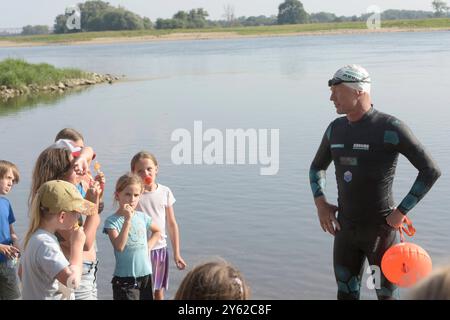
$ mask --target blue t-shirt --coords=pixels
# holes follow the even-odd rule
[[[11,245],[12,243],[11,235],[10,230],[10,225],[16,221],[14,215],[11,205],[8,199],[4,198],[5,197],[0,197],[0,243],[6,245]],[[5,262],[8,260],[4,255],[0,254],[0,262]]]
[[[77,190],[79,191],[83,198],[87,197],[86,196],[86,191],[84,189],[82,184],[80,183],[77,185],[76,186]]]
[[[122,252],[115,250],[114,251],[116,262],[114,273],[115,276],[122,277],[140,277],[148,275],[152,273],[152,269],[150,260],[147,240],[147,231],[150,229],[152,221],[149,215],[142,212],[136,211],[131,220],[131,225],[126,245]],[[121,232],[125,219],[122,215],[113,214],[106,219],[103,232],[107,234],[107,229],[115,229],[119,233]]]

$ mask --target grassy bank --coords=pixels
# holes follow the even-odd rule
[[[19,89],[30,85],[43,86],[57,84],[64,81],[72,79],[79,79],[88,77],[88,74],[78,69],[60,69],[45,63],[37,64],[31,64],[19,59],[6,59],[0,62],[0,86],[4,86],[15,89]]]
[[[105,83],[111,84],[120,78],[109,74],[103,75],[95,73],[85,72],[77,69],[69,68],[57,68],[46,63],[36,64],[31,64],[19,59],[6,59],[0,62],[0,106],[4,105],[6,101],[22,96],[29,95],[36,95],[44,93],[57,93],[62,94],[65,92],[72,91],[96,84]]]
[[[137,38],[148,37],[163,38],[176,34],[193,34],[197,33],[214,35],[214,33],[227,33],[236,35],[247,36],[272,35],[301,33],[308,32],[315,33],[345,30],[367,30],[366,22],[344,22],[342,23],[322,23],[308,24],[247,27],[215,28],[193,29],[151,30],[119,31],[91,32],[87,32],[67,34],[59,34],[30,36],[0,37],[0,41],[7,41],[19,43],[31,43],[40,44],[65,43],[89,41],[101,38]],[[443,18],[441,19],[407,20],[394,20],[382,21],[382,29],[440,29],[450,28],[450,18]]]

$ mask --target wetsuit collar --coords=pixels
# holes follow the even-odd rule
[[[349,120],[348,123],[351,124],[356,124],[361,123],[369,119],[374,115],[375,111],[375,110],[372,103],[371,106],[371,108],[357,121],[352,122],[352,121]]]

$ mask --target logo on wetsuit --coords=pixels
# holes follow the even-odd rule
[[[348,182],[347,183],[351,181],[352,179],[352,173],[350,171],[346,171],[344,174],[344,181]]]
[[[353,144],[353,149],[356,150],[363,150],[368,151],[370,147],[370,145],[368,144],[355,144],[357,143]]]

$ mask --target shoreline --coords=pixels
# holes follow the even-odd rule
[[[52,84],[44,85],[40,85],[32,84],[24,86],[20,88],[14,88],[4,85],[0,85],[0,105],[7,102],[11,99],[27,95],[34,95],[42,93],[54,93],[61,94],[69,91],[83,88],[98,84],[107,83],[112,84],[120,79],[119,77],[108,74],[102,75],[95,73],[87,73],[87,78],[78,78],[63,80]]]
[[[92,45],[111,44],[134,43],[156,42],[169,41],[202,40],[223,40],[234,39],[257,38],[287,37],[302,36],[346,35],[349,34],[362,34],[385,33],[414,32],[423,32],[450,31],[450,27],[426,28],[397,28],[385,28],[372,30],[368,29],[344,29],[317,31],[291,32],[279,33],[265,33],[244,35],[233,32],[204,32],[182,33],[174,33],[156,36],[154,35],[131,37],[100,37],[87,40],[77,40],[65,42],[35,42],[29,41],[20,42],[5,40],[0,40],[0,48],[23,47],[50,46]]]

